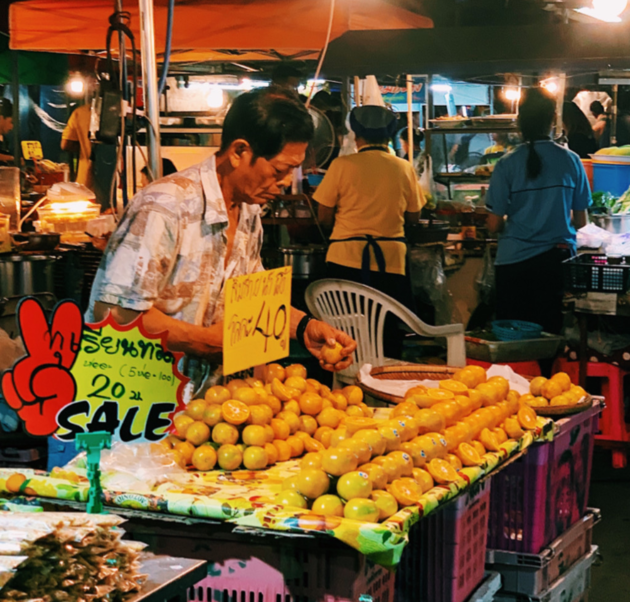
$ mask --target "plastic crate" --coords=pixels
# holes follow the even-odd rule
[[[563,261],[563,269],[565,285],[565,289],[575,292],[602,292],[625,293],[630,287],[630,264],[615,265],[609,264],[607,256],[602,254],[590,254],[584,253]]]
[[[630,165],[625,163],[609,163],[605,162],[605,156],[598,156],[596,161],[593,161],[593,191],[609,192],[615,196],[620,197],[627,191],[630,186]]]
[[[466,602],[493,602],[496,594],[501,588],[502,582],[500,573],[491,571],[492,572],[486,572],[482,583]]]
[[[208,575],[188,591],[189,602],[278,602],[358,602],[361,598],[375,602],[392,602],[394,591],[394,573],[367,560],[365,556],[350,547],[327,536],[305,536],[301,534],[287,534],[280,536],[270,531],[234,527],[226,524],[196,521],[192,524],[185,524],[181,521],[170,522],[135,519],[131,517],[124,527],[130,538],[148,543],[150,552],[208,560]]]
[[[597,557],[598,547],[592,545],[590,551],[581,559],[566,573],[552,584],[548,589],[536,596],[531,596],[523,594],[512,594],[501,591],[495,596],[495,602],[588,602],[588,591],[591,581],[591,568]]]
[[[589,509],[585,517],[579,521],[546,548],[539,554],[524,554],[517,552],[510,552],[488,549],[486,555],[486,569],[500,572],[502,579],[502,592],[536,596],[546,590],[591,550],[593,526],[600,520],[600,512],[596,509]]]
[[[529,339],[540,339],[542,332],[542,326],[535,323],[519,320],[498,320],[491,323],[492,330],[496,337],[501,341],[521,341]]]
[[[584,516],[588,499],[594,441],[600,405],[596,400],[592,407],[582,412],[555,422],[558,430],[552,442],[531,445],[525,456],[509,465],[494,475],[491,499],[491,514],[493,518],[489,526],[487,548],[536,554]]]
[[[452,503],[423,519],[412,528],[409,535],[409,543],[405,549],[396,572],[396,602],[464,602],[483,580],[485,568],[486,536],[488,527],[490,507],[491,478],[471,486],[470,491],[464,493]]]

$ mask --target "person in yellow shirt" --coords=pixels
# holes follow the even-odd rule
[[[91,114],[91,110],[89,105],[85,104],[74,110],[62,134],[61,149],[68,152],[79,155],[78,168],[75,181],[93,190],[94,189],[92,163],[91,158],[92,147],[89,135],[89,130]]]
[[[407,264],[407,248],[404,236],[404,226],[418,221],[425,200],[414,170],[410,163],[389,153],[388,146],[397,129],[396,115],[384,107],[374,106],[364,106],[353,109],[350,116],[350,124],[355,134],[358,153],[340,157],[334,160],[313,197],[319,205],[318,216],[322,226],[332,229],[327,257],[327,276],[366,284],[392,297],[411,309],[415,308]]]

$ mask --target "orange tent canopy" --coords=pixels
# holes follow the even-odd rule
[[[198,61],[204,55],[202,51],[214,51],[228,49],[255,51],[274,51],[280,54],[292,54],[305,50],[318,50],[324,45],[329,18],[330,0],[176,0],[172,44],[173,58],[191,56],[188,52],[193,50]],[[26,0],[10,5],[10,44],[12,49],[65,52],[97,51],[103,50],[109,18],[113,11],[113,0]],[[331,39],[335,39],[347,31],[431,28],[433,23],[431,19],[389,4],[384,0],[336,0]],[[154,14],[156,47],[158,54],[164,51],[167,13],[166,0],[155,0]],[[123,8],[131,14],[131,28],[139,39],[139,18],[137,1],[126,0]],[[216,52],[204,56],[216,57]]]

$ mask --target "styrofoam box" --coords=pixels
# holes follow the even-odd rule
[[[561,576],[565,573],[591,549],[593,527],[600,519],[600,512],[596,509],[588,509],[587,514],[579,521],[553,542],[539,554],[527,554],[488,549],[486,553],[486,569],[501,573],[503,582],[502,591],[507,592],[535,596],[546,589]]]
[[[546,590],[535,596],[531,596],[520,594],[515,594],[500,592],[495,596],[495,602],[554,602],[581,601],[587,598],[586,594],[591,582],[591,569],[597,555],[598,546],[591,546],[591,550],[564,575],[556,581]]]

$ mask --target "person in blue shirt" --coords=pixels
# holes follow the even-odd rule
[[[576,230],[587,224],[586,210],[592,201],[587,177],[578,155],[553,142],[549,136],[556,116],[554,98],[541,88],[529,89],[520,107],[519,124],[524,143],[499,161],[491,179],[486,201],[488,212],[488,229],[493,233],[500,233],[495,268],[497,304],[496,311],[497,319],[511,319],[529,321],[541,325],[546,332],[559,333],[562,328],[562,305],[563,289],[562,262],[576,253]]]

